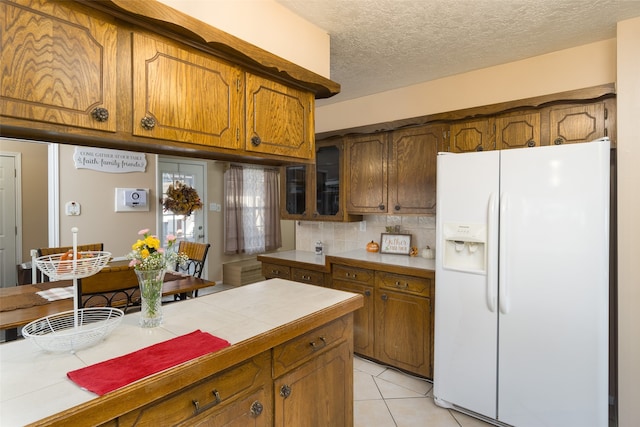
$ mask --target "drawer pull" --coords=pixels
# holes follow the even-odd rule
[[[283,385],[280,389],[280,395],[284,398],[286,399],[287,398],[291,395],[291,387],[287,385]]]
[[[262,413],[263,409],[263,405],[258,401],[254,401],[251,406],[250,409],[250,415],[254,417],[258,416]]]
[[[354,274],[347,272],[346,275],[347,278],[351,278],[355,279],[357,278],[357,274],[353,273]]]
[[[402,289],[407,289],[409,285],[407,282],[403,283],[399,282],[401,281],[396,281],[395,284],[396,287]]]
[[[306,275],[302,275],[301,278],[304,280],[311,280],[311,277]]]
[[[321,345],[314,341],[310,342],[310,345],[314,351],[326,346],[327,344],[326,340],[324,337],[320,336],[319,339],[322,343],[322,347]]]
[[[194,399],[192,402],[195,408],[195,414],[197,414],[208,409],[218,405],[221,401],[222,400],[218,391],[214,389],[211,394],[215,397],[215,400],[209,404],[201,407],[198,400]]]

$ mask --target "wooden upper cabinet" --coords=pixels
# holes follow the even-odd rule
[[[550,107],[549,114],[550,133],[549,137],[550,141],[550,145],[558,145],[567,143],[588,142],[605,136],[609,136],[606,125],[608,118],[608,111],[604,102],[570,106]]]
[[[246,72],[246,131],[245,150],[249,152],[265,153],[304,159],[313,159],[315,155],[314,144],[314,97],[311,93],[296,89]]]
[[[1,35],[0,62],[2,66],[0,77],[0,111],[2,116],[112,132],[116,130],[116,86],[117,28],[108,17],[94,18],[95,12],[75,3],[29,0],[0,2],[0,31]]]
[[[438,149],[443,146],[443,142],[447,126],[441,125],[432,125],[394,131],[392,135],[391,155],[389,165],[389,212],[400,213],[435,213],[436,201],[436,162]]]
[[[483,151],[494,149],[493,138],[493,119],[488,119],[475,120],[451,123],[450,128],[450,151],[460,153],[460,152]]]
[[[242,73],[240,69],[189,48],[180,46],[173,42],[165,42],[158,38],[135,33],[133,37],[133,135],[234,149],[240,148],[240,137],[243,133],[242,106]]]
[[[541,145],[541,135],[540,112],[526,112],[497,116],[495,119],[495,138],[496,142],[495,149],[505,149],[529,147],[536,147]]]
[[[375,134],[350,137],[347,140],[345,156],[347,162],[348,186],[346,201],[347,205],[347,211],[355,213],[386,213],[388,209],[387,203],[388,197],[388,162],[389,150],[387,133],[377,133]]]

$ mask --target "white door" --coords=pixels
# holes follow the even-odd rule
[[[160,230],[161,236],[161,241],[165,243],[167,234],[173,234],[178,237],[178,240],[184,240],[198,242],[205,242],[206,237],[205,222],[206,202],[205,197],[206,193],[205,178],[205,164],[201,162],[192,162],[169,158],[160,157],[158,161],[158,181],[160,185],[157,193],[164,196],[169,185],[179,181],[194,188],[198,193],[204,205],[203,209],[193,212],[190,216],[176,215],[170,212],[164,212],[160,208],[158,215],[158,222],[161,226]]]
[[[499,163],[498,153],[489,151],[467,154],[440,154],[437,159],[436,272],[435,327],[434,395],[437,405],[448,407],[459,406],[492,418],[496,418],[497,338],[497,258],[497,229],[489,227],[490,217],[489,202],[498,191]],[[449,267],[454,263],[445,257],[446,247],[442,228],[448,224],[468,224],[484,226],[488,234],[486,264],[480,271],[467,272]],[[451,257],[457,256],[454,251]],[[464,250],[468,252],[469,245]]]
[[[518,427],[537,426],[606,426],[608,415],[608,315],[609,145],[601,143],[580,144],[501,151],[501,167],[500,286],[500,311],[498,408],[499,420]]]
[[[1,260],[0,267],[0,279],[2,287],[16,286],[16,266],[17,262],[16,258],[17,238],[16,234],[17,226],[17,215],[16,168],[16,160],[14,156],[10,155],[0,155],[0,210],[1,214],[0,223],[0,256]]]

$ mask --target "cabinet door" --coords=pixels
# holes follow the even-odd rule
[[[281,167],[281,199],[280,214],[282,219],[288,219],[299,220],[310,219],[310,205],[312,201],[313,187],[311,180],[312,176],[312,165],[293,165]]]
[[[318,356],[296,369],[274,381],[275,408],[274,415],[274,425],[278,427],[303,426],[310,427],[343,426],[353,426],[353,358],[348,341],[343,343],[338,346]]]
[[[345,179],[342,175],[343,167],[343,146],[341,142],[337,142],[316,147],[315,190],[315,213],[319,217],[323,217],[342,216],[343,208],[342,200],[343,194],[341,183]]]
[[[143,136],[225,148],[236,149],[240,147],[242,99],[241,90],[241,73],[239,69],[200,53],[172,42],[167,42],[135,33],[133,37],[133,135]]]
[[[251,74],[246,72],[246,134],[245,149],[249,151],[305,159],[313,159],[315,154],[314,147],[314,98],[311,93],[296,89]]]
[[[338,280],[333,280],[333,288],[341,290],[360,294],[364,296],[364,306],[354,312],[354,334],[354,352],[367,357],[374,357],[374,306],[373,287],[353,282]]]
[[[375,309],[376,329],[375,352],[375,358],[380,361],[411,372],[428,377],[432,377],[432,368],[430,360],[431,350],[431,299],[387,290],[376,290]]]
[[[483,119],[470,121],[454,123],[450,125],[450,152],[464,152],[492,150],[494,147],[492,135],[493,123],[493,119]]]
[[[0,77],[0,111],[3,116],[113,132],[116,128],[116,89],[117,27],[110,22],[90,16],[88,10],[74,2],[25,1],[16,2],[22,6],[11,3],[0,3],[0,29],[1,37],[0,62],[2,66]]]
[[[541,146],[540,112],[531,112],[529,113],[521,113],[499,116],[495,119],[496,137],[496,149],[504,149]]]
[[[360,136],[349,138],[346,147],[346,156],[348,172],[347,211],[354,213],[385,213],[389,210],[387,205],[388,195],[388,133],[378,133],[376,134]]]
[[[394,131],[392,135],[392,145],[389,172],[389,210],[399,214],[412,213],[435,214],[436,200],[436,161],[438,148],[442,143],[446,130],[444,126],[425,126],[416,128]]]
[[[608,135],[607,134],[605,125],[606,117],[606,110],[604,101],[599,103],[587,104],[575,106],[561,107],[551,107],[549,112],[550,134],[550,145],[558,145],[568,143],[588,142]]]

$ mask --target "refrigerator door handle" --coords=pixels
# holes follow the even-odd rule
[[[499,309],[502,314],[508,314],[510,310],[510,305],[508,289],[507,270],[509,254],[506,242],[507,238],[508,221],[509,201],[509,197],[508,193],[503,193],[500,198],[500,218],[499,241],[499,288]]]
[[[495,271],[496,264],[490,255],[485,262],[487,263],[486,267],[487,271],[486,278],[486,300],[487,306],[490,312],[496,312],[496,291],[497,283]],[[496,193],[491,193],[489,200],[488,211],[488,217],[487,246],[489,255],[495,243],[494,234],[498,224],[497,209],[497,204],[498,202]]]

